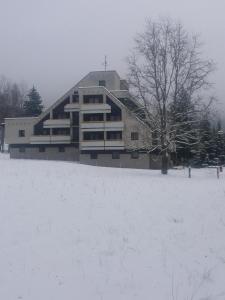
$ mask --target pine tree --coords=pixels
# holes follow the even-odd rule
[[[193,156],[194,154],[195,165],[198,166],[202,165],[204,163],[208,164],[210,159],[209,154],[212,148],[213,142],[213,138],[212,133],[211,126],[208,115],[205,115],[203,119],[200,121],[199,128],[199,140],[197,145],[192,150]]]
[[[29,92],[27,96],[28,98],[24,103],[23,107],[25,112],[26,116],[37,116],[41,114],[43,109],[42,100],[40,95],[35,88],[34,86]]]
[[[172,159],[174,164],[178,164],[182,163],[187,164],[193,156],[192,150],[196,145],[198,141],[198,136],[199,114],[198,109],[196,106],[189,93],[183,88],[178,94],[176,100],[171,105],[168,114],[169,119],[170,117],[170,123],[174,130],[175,137],[174,141],[176,146],[176,157]]]
[[[218,121],[216,130],[215,135],[215,139],[214,137],[215,143],[216,153],[216,157],[220,163],[224,164],[225,158],[225,139],[221,124],[221,123],[222,122]]]

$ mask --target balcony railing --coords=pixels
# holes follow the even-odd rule
[[[69,128],[70,126],[70,119],[51,119],[44,121],[44,125],[43,123],[44,128]]]
[[[88,114],[89,112],[90,114],[97,113],[109,113],[111,112],[111,108],[110,105],[106,104],[84,104],[82,105],[81,106],[81,112],[84,113]]]
[[[120,150],[123,150],[125,146],[124,143],[124,141],[120,140],[106,140],[105,143],[105,147],[106,151],[108,149]]]
[[[80,105],[76,103],[71,103],[73,104],[69,104],[65,105],[64,110],[66,112],[72,112],[81,111],[81,112],[86,114],[101,113],[110,113],[111,111],[111,106],[107,104],[104,103],[100,104],[99,103],[93,104],[84,104]]]
[[[93,131],[91,130],[96,131],[98,130],[103,131],[104,129],[104,125],[105,123],[101,121],[98,122],[94,121],[92,122],[85,122],[81,123],[81,127],[82,131]]]
[[[86,131],[103,131],[101,130],[110,131],[122,131],[124,127],[124,123],[122,121],[118,121],[102,122],[101,121],[97,122],[93,121],[94,122],[85,122],[81,123],[81,128],[83,132]]]
[[[75,112],[80,111],[80,107],[79,103],[72,103],[65,105],[64,110],[66,112]]]
[[[81,150],[104,150],[104,142],[105,144],[104,140],[92,140],[88,141],[82,141],[81,144]]]
[[[30,141],[31,144],[69,144],[71,141],[71,137],[68,135],[51,135],[53,136],[47,135],[40,135],[38,136],[31,136]]]
[[[116,131],[123,130],[124,128],[124,122],[120,121],[107,121],[109,122],[105,122],[105,130],[108,131]]]
[[[123,150],[124,148],[124,141],[120,140],[105,140],[107,141],[100,140],[102,141],[96,140],[93,140],[89,141],[82,141],[81,144],[81,150],[113,150],[111,149],[118,150]]]

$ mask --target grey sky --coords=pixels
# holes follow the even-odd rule
[[[30,86],[34,84],[38,89],[46,103],[52,103],[89,71],[103,69],[102,63],[106,54],[108,55],[109,69],[115,69],[124,77],[126,73],[126,64],[125,59],[133,45],[133,38],[137,32],[143,31],[147,17],[169,16],[180,20],[188,31],[201,33],[206,56],[213,59],[217,64],[217,70],[212,80],[216,83],[216,92],[221,101],[225,103],[225,20],[224,16],[225,6],[225,0],[109,0],[0,0],[0,73],[18,82],[24,80]]]

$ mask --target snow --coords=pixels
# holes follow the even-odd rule
[[[9,300],[76,300],[123,300],[147,300],[151,299],[158,300],[198,299],[204,300],[225,299],[225,174],[217,179],[215,169],[192,170],[193,177],[189,179],[187,170],[171,170],[168,176],[161,175],[159,171],[106,168],[87,166],[74,163],[24,160],[10,160],[7,155],[1,154],[0,159],[1,177],[0,186],[0,299]]]

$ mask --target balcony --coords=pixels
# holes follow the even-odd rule
[[[85,122],[81,123],[81,128],[83,132],[88,131],[103,131],[101,130],[110,131],[118,131],[118,130],[122,131],[124,127],[124,123],[120,121],[106,122],[96,122],[92,121],[94,122]]]
[[[123,150],[125,146],[124,145],[124,141],[120,140],[108,140],[106,141],[105,142],[105,150],[113,150],[111,149],[118,150]]]
[[[70,126],[70,119],[51,119],[44,121],[44,125],[43,123],[44,128],[69,128]]]
[[[31,144],[70,144],[71,142],[71,137],[67,135],[51,135],[53,136],[47,135],[43,135],[41,136],[31,136],[30,141]]]
[[[122,131],[124,128],[124,122],[120,121],[107,121],[109,122],[105,122],[105,130],[108,131],[120,131],[118,130]]]
[[[51,135],[43,135],[41,136],[31,136],[30,139],[30,143],[33,144],[49,144],[51,143],[50,136]]]
[[[81,107],[81,112],[85,114],[102,113],[109,113],[111,112],[111,108],[110,105],[102,103],[100,104],[82,104]]]
[[[80,111],[80,107],[79,103],[72,103],[65,105],[64,110],[66,112],[76,112]]]
[[[105,140],[107,141],[102,140],[102,141],[97,140],[94,140],[90,141],[82,141],[81,144],[81,150],[124,150],[124,141],[120,140]]]
[[[52,135],[51,138],[51,143],[54,144],[62,144],[60,143],[69,144],[71,143],[71,139],[70,135]]]
[[[105,123],[100,121],[98,122],[92,121],[94,122],[85,122],[81,123],[81,128],[83,132],[88,131],[103,131],[105,126],[104,127]]]
[[[66,112],[75,112],[80,111],[85,114],[102,113],[109,113],[111,112],[111,108],[110,105],[102,103],[90,104],[84,104],[80,105],[77,103],[73,103],[65,105],[64,110]]]

